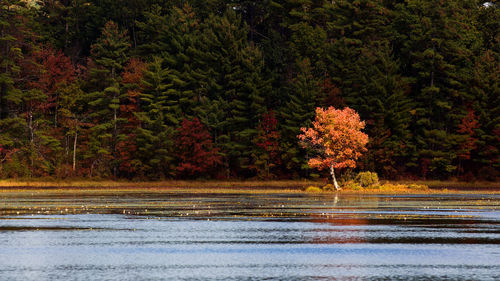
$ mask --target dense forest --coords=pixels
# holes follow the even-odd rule
[[[459,0],[269,0],[257,1],[235,0],[60,0],[34,1],[0,0],[0,177],[94,177],[140,179],[189,178],[294,178],[319,176],[306,164],[312,153],[300,146],[296,135],[314,119],[316,107],[354,108],[366,123],[365,131],[369,137],[368,150],[360,161],[358,168],[375,172],[387,179],[430,179],[495,180],[500,172],[500,11],[495,1]]]

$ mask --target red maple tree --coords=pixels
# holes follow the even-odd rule
[[[137,150],[136,137],[136,129],[140,123],[136,115],[140,111],[139,106],[139,98],[142,85],[141,82],[147,65],[139,59],[132,58],[125,67],[124,71],[122,74],[122,85],[127,89],[126,96],[126,100],[120,106],[120,116],[128,121],[122,127],[122,132],[126,137],[118,141],[116,149],[120,160],[120,171],[130,174],[136,172],[136,168],[134,164],[134,154]]]
[[[56,114],[59,100],[59,95],[58,90],[62,87],[75,81],[76,77],[76,69],[69,57],[65,56],[60,50],[56,50],[50,46],[40,46],[37,51],[33,52],[33,61],[36,63],[32,66],[36,69],[32,72],[36,72],[36,79],[30,84],[35,88],[42,90],[47,96],[47,101],[41,105],[41,110],[53,110]]]
[[[462,159],[470,159],[470,155],[471,151],[475,149],[477,146],[476,144],[478,140],[475,136],[475,131],[479,126],[478,118],[475,115],[474,110],[469,109],[467,115],[462,119],[461,124],[458,125],[458,132],[465,136],[465,140],[460,146],[460,150],[457,156]]]
[[[270,110],[262,115],[262,119],[257,128],[258,134],[255,139],[255,143],[259,150],[256,156],[256,160],[253,167],[256,169],[258,174],[262,175],[266,178],[270,178],[271,175],[270,170],[275,167],[280,165],[281,161],[279,153],[279,145],[280,135],[277,129],[278,123],[274,111]]]
[[[181,126],[177,130],[176,146],[177,156],[179,163],[176,169],[181,175],[193,176],[197,174],[207,173],[217,165],[222,163],[222,159],[218,149],[214,145],[211,137],[206,127],[196,118],[192,120],[185,119],[181,122]]]
[[[361,121],[359,115],[352,109],[347,107],[342,110],[336,109],[332,106],[327,109],[319,108],[316,109],[316,117],[312,124],[313,128],[301,128],[302,133],[298,137],[304,147],[309,147],[316,151],[318,156],[310,159],[308,163],[311,167],[321,169],[329,168],[335,188],[340,189],[336,180],[334,169],[353,168],[356,166],[356,161],[366,150],[366,145],[368,142],[368,136],[361,131],[365,126],[365,122]]]

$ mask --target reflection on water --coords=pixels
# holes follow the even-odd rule
[[[392,196],[382,195],[234,194],[197,194],[165,192],[138,192],[73,194],[61,192],[38,194],[12,192],[0,194],[0,280],[214,280],[300,280],[315,279],[363,280],[367,279],[416,280],[500,280],[500,195],[418,195]]]

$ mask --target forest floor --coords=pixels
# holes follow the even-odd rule
[[[187,181],[179,181],[175,180],[165,181],[144,181],[140,182],[128,181],[93,180],[50,180],[44,179],[22,180],[10,179],[12,180],[0,180],[0,191],[5,190],[47,189],[47,190],[68,189],[103,190],[158,190],[203,193],[213,192],[220,193],[229,193],[233,192],[250,193],[301,193],[309,186],[321,187],[326,184],[325,180],[312,181],[310,180],[279,180],[257,181],[199,181],[195,180]],[[354,189],[344,188],[340,193],[415,193],[419,194],[426,193],[496,193],[500,194],[500,182],[468,182],[446,181],[381,181],[382,186],[375,188],[370,188]]]

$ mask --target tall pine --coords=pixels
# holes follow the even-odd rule
[[[103,168],[102,172],[106,175],[108,168],[113,176],[117,176],[119,162],[116,146],[121,136],[120,127],[125,120],[119,117],[119,112],[120,105],[124,97],[120,87],[120,80],[121,74],[128,59],[128,51],[130,46],[126,32],[120,30],[116,23],[109,21],[102,30],[101,36],[92,46],[92,57],[93,63],[90,70],[91,84],[89,88],[91,92],[88,97],[92,112],[92,117],[95,124],[90,131],[91,137],[91,144],[87,156],[93,158],[93,166],[99,167]]]

